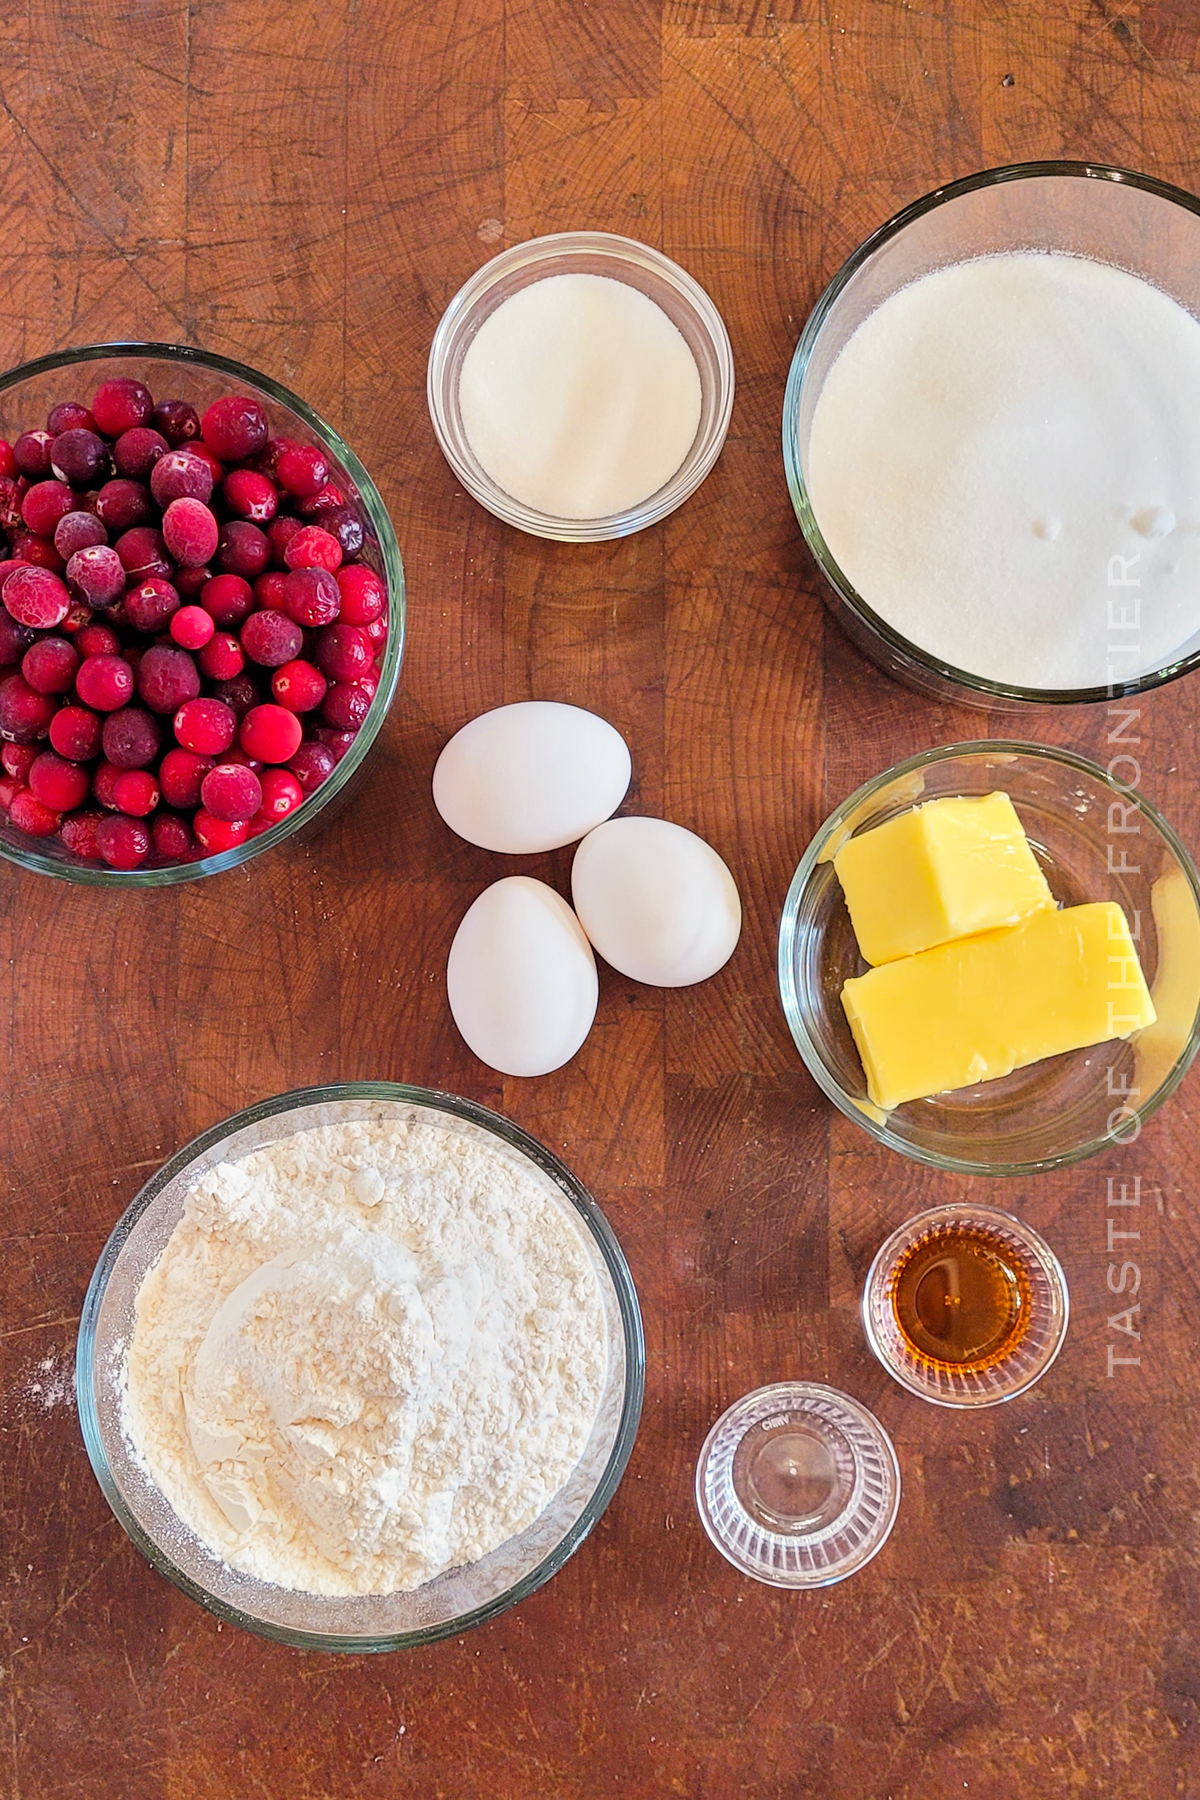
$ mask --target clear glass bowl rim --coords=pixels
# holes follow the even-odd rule
[[[0,856],[23,868],[89,886],[115,889],[160,888],[196,880],[237,867],[281,844],[300,829],[308,826],[347,786],[373,746],[398,687],[404,645],[406,616],[404,567],[395,533],[379,492],[361,460],[309,404],[270,377],[229,357],[186,345],[125,340],[84,345],[27,361],[0,375],[0,394],[35,376],[109,358],[164,359],[197,366],[253,386],[296,415],[329,448],[352,476],[379,542],[388,592],[389,634],[376,695],[351,748],[328,777],[292,814],[253,840],[190,864],[122,871],[82,863],[72,864],[0,841]]]
[[[826,544],[815,516],[800,463],[798,423],[803,383],[821,328],[847,284],[878,250],[912,223],[943,205],[973,192],[1006,183],[1057,177],[1075,178],[1137,188],[1200,216],[1200,200],[1182,188],[1123,166],[1081,161],[1041,160],[996,166],[942,186],[903,208],[869,235],[834,274],[809,315],[792,358],[785,391],[782,432],[783,459],[791,502],[807,546],[823,576],[852,614],[900,656],[914,661],[937,678],[988,698],[1047,706],[1093,704],[1150,691],[1177,679],[1200,666],[1200,649],[1133,680],[1079,689],[1043,689],[996,682],[945,663],[898,632],[869,606],[844,574]]]
[[[920,1163],[947,1172],[1008,1177],[1029,1175],[1082,1161],[1115,1142],[1106,1134],[1049,1158],[1013,1163],[984,1163],[927,1151],[897,1136],[863,1112],[830,1076],[806,1028],[794,988],[793,975],[796,920],[802,895],[829,839],[850,815],[888,784],[911,773],[958,757],[983,754],[1033,757],[1077,771],[1098,782],[1127,804],[1135,804],[1162,836],[1184,872],[1200,912],[1200,878],[1188,851],[1160,811],[1137,790],[1115,780],[1099,765],[1071,751],[1032,742],[997,738],[974,740],[935,747],[896,764],[860,786],[836,807],[814,834],[789,885],[780,924],[777,970],[781,1002],[794,1041],[811,1076],[837,1109],[881,1143]],[[1178,1087],[1200,1048],[1200,1008],[1184,1047],[1158,1089],[1135,1111],[1140,1129]]]
[[[725,322],[710,295],[688,271],[651,245],[616,233],[580,230],[538,236],[504,249],[472,273],[450,300],[436,328],[428,357],[426,387],[428,409],[438,443],[454,474],[476,501],[508,525],[551,541],[578,543],[608,541],[630,535],[662,520],[686,501],[710,473],[725,443],[736,390],[732,348]],[[678,472],[649,499],[626,511],[595,520],[565,520],[526,506],[461,461],[446,434],[441,384],[449,347],[463,321],[496,283],[509,273],[572,253],[591,253],[634,264],[664,280],[687,300],[709,336],[720,372],[720,404],[702,454],[691,464],[691,451]]]
[[[300,1648],[352,1653],[382,1652],[431,1644],[494,1618],[531,1595],[555,1575],[591,1531],[612,1498],[632,1452],[642,1408],[645,1377],[645,1344],[638,1297],[626,1260],[611,1226],[583,1184],[554,1153],[509,1119],[465,1097],[409,1084],[359,1081],[296,1089],[254,1104],[216,1123],[176,1151],[138,1192],[112,1230],[90,1280],[81,1315],[76,1354],[76,1397],[85,1447],[99,1485],[124,1531],[155,1569],[206,1610],[257,1635]],[[123,1247],[158,1194],[197,1157],[241,1129],[301,1107],[345,1100],[392,1100],[448,1112],[490,1132],[534,1162],[560,1186],[599,1249],[614,1286],[623,1327],[626,1362],[625,1391],[619,1428],[601,1479],[580,1516],[540,1564],[492,1601],[456,1618],[416,1631],[377,1637],[328,1637],[267,1624],[219,1600],[181,1571],[143,1529],[124,1502],[105,1455],[95,1399],[95,1331],[108,1280]]]

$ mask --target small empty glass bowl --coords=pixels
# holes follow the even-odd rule
[[[1130,1143],[1183,1078],[1200,1045],[1200,883],[1190,856],[1156,808],[1115,777],[1138,774],[1136,761],[1115,751],[1110,773],[1069,752],[1029,743],[996,740],[939,747],[900,764],[860,787],[831,814],[809,845],[791,882],[780,927],[778,973],[785,1016],[804,1062],[829,1100],[879,1142],[936,1168],[974,1174],[1019,1175],[1073,1163],[1113,1144]],[[1057,902],[1064,905],[1111,900],[1123,907],[1159,1017],[1135,1036],[1046,1059],[1001,1078],[911,1102],[886,1115],[873,1105],[840,997],[845,980],[866,972],[831,859],[845,840],[926,801],[945,795],[980,795],[996,790],[1009,793]]]
[[[264,1636],[301,1648],[356,1652],[385,1651],[430,1643],[497,1616],[551,1579],[585,1538],[613,1496],[632,1449],[641,1410],[644,1380],[644,1344],[636,1291],[621,1249],[601,1212],[581,1184],[553,1154],[511,1122],[464,1098],[400,1084],[360,1082],[293,1091],[242,1111],[205,1132],[173,1156],[140,1191],[115,1228],[94,1272],[84,1304],[77,1349],[76,1386],[82,1432],[94,1472],[117,1519],[148,1560],[186,1594],[220,1617]],[[591,1436],[572,1475],[534,1524],[473,1565],[450,1570],[411,1592],[343,1598],[307,1594],[269,1584],[223,1564],[181,1521],[145,1471],[122,1429],[122,1389],[137,1292],[181,1217],[185,1195],[205,1170],[307,1129],[358,1120],[403,1122],[414,1117],[484,1143],[493,1154],[514,1161],[574,1223],[589,1250],[605,1307],[609,1353],[606,1383]]]
[[[435,333],[428,362],[427,393],[430,415],[440,445],[457,478],[479,503],[505,522],[531,534],[560,542],[599,542],[629,535],[661,520],[687,500],[712,469],[724,443],[732,410],[735,383],[732,352],[724,322],[708,294],[686,271],[655,249],[634,240],[605,232],[577,231],[531,239],[503,252],[475,272],[449,303]],[[484,320],[515,292],[547,276],[583,273],[615,278],[636,287],[664,311],[684,337],[695,358],[701,381],[701,418],[691,448],[670,481],[638,505],[615,515],[587,520],[559,518],[524,505],[499,487],[471,450],[459,411],[459,379],[465,351]]]
[[[1132,171],[1096,164],[1050,161],[996,167],[938,189],[907,207],[873,233],[844,264],[823,293],[804,327],[789,372],[783,415],[783,456],[792,503],[806,542],[825,580],[822,596],[850,640],[877,666],[913,688],[962,704],[1015,712],[1027,705],[1099,702],[1157,687],[1200,665],[1200,644],[1187,643],[1163,666],[1125,676],[1127,660],[1118,667],[1112,688],[1037,689],[996,682],[945,663],[895,629],[857,592],[827,546],[809,496],[807,466],[815,408],[834,361],[862,321],[895,293],[935,269],[976,257],[1010,251],[1057,251],[1119,266],[1157,286],[1194,314],[1197,309],[1197,269],[1200,265],[1200,200],[1176,187]]]

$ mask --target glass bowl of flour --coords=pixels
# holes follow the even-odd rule
[[[938,190],[904,210],[867,240],[832,280],[806,324],[793,360],[784,404],[783,447],[789,489],[803,533],[828,585],[825,598],[852,642],[885,671],[926,693],[988,708],[1103,701],[1172,681],[1200,663],[1200,202],[1179,189],[1127,170],[1073,163],[1033,163],[990,170]]]
[[[221,1617],[292,1646],[354,1652],[394,1650],[458,1634],[526,1597],[557,1572],[594,1525],[616,1489],[632,1448],[643,1398],[644,1348],[637,1294],[618,1242],[593,1200],[559,1160],[515,1125],[466,1099],[396,1084],[358,1083],[296,1091],[250,1108],[206,1132],[167,1161],[126,1210],[99,1261],[83,1306],[76,1384],[84,1442],[105,1496],[134,1544],[178,1587]]]

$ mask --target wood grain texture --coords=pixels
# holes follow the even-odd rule
[[[828,1110],[796,1059],[775,995],[774,931],[790,874],[814,826],[852,786],[901,755],[1011,723],[915,698],[867,667],[828,621],[786,497],[778,441],[783,380],[804,316],[842,258],[894,209],[942,181],[1003,160],[1060,154],[1116,160],[1200,186],[1200,27],[1192,0],[664,0],[129,0],[35,0],[0,19],[0,363],[103,337],[176,337],[241,357],[299,389],[341,429],[379,480],[407,560],[413,622],[401,693],[356,804],[317,842],[173,894],[112,898],[0,872],[0,1000],[7,1096],[0,1184],[0,1795],[10,1800],[477,1800],[608,1800],[608,1796],[854,1800],[1091,1795],[1200,1798],[1200,1603],[1195,1345],[1200,1324],[1200,1237],[1192,1191],[1200,1128],[1195,1076],[1130,1150],[1031,1183],[958,1183],[903,1164]],[[373,1075],[444,1085],[503,1109],[563,1153],[600,1200],[625,1245],[643,1299],[650,1359],[645,1420],[626,1479],[595,1534],[548,1588],[496,1623],[423,1653],[364,1660],[294,1654],[220,1626],[149,1571],[110,1517],[87,1466],[69,1393],[81,1295],[109,1229],[150,1169],[194,1132],[253,1099],[302,1083]],[[580,549],[541,544],[505,530],[459,491],[437,450],[423,403],[424,360],[441,308],[498,246],[584,224],[660,243],[707,285],[729,322],[739,374],[732,431],[717,469],[684,510],[631,542]],[[535,1084],[492,1076],[464,1051],[443,1005],[443,961],[458,918],[482,885],[519,865],[457,844],[432,812],[428,779],[440,744],[477,710],[536,694],[592,706],[619,724],[635,753],[635,809],[664,812],[708,836],[737,871],[747,914],[738,955],[709,985],[662,995],[604,974],[598,1026],[574,1065]],[[1033,1396],[966,1420],[910,1401],[869,1359],[855,1313],[869,1257],[896,1221],[966,1188],[1013,1207],[1048,1234],[1066,1263],[1075,1309],[1065,1353]],[[792,1374],[832,1380],[875,1408],[896,1437],[906,1489],[893,1541],[861,1577],[824,1595],[788,1597],[740,1580],[707,1545],[690,1499],[695,1454],[717,1411],[746,1388]],[[1200,849],[1195,678],[1148,698],[1140,721],[1145,790]],[[1141,1175],[1142,1365],[1107,1378],[1106,1178]],[[1102,754],[1108,722],[1102,709],[1030,723],[1030,733]],[[566,888],[568,852],[520,864]]]

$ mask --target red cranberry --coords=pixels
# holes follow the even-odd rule
[[[54,715],[49,724],[49,742],[59,755],[76,762],[87,762],[99,754],[102,740],[102,720],[98,715],[77,704],[63,705]]]
[[[260,698],[256,685],[252,678],[244,674],[234,678],[218,680],[214,683],[213,696],[231,708],[240,721],[250,709],[256,705]]]
[[[389,632],[388,620],[386,615],[382,615],[370,621],[362,627],[372,644],[375,655],[378,657],[386,643]]]
[[[76,691],[80,700],[87,706],[101,712],[110,713],[126,705],[133,695],[135,684],[134,670],[130,662],[121,656],[103,654],[85,657],[76,676]]]
[[[121,596],[125,586],[126,572],[117,552],[106,544],[94,544],[76,551],[71,557],[66,568],[66,577],[71,593],[96,611],[112,607]]]
[[[242,747],[251,757],[268,764],[285,763],[294,754],[302,739],[302,728],[297,715],[276,704],[268,703],[253,707],[241,722],[239,741]]]
[[[165,553],[165,543],[161,532],[149,526],[136,526],[119,537],[114,547],[128,575],[138,578],[154,575],[171,577],[172,566]]]
[[[341,620],[351,625],[364,626],[382,615],[386,607],[387,597],[383,582],[377,573],[365,565],[355,564],[339,568],[336,577],[341,596]]]
[[[318,741],[331,752],[336,763],[340,763],[354,743],[357,735],[357,730],[337,730],[325,727],[317,727],[316,734]]]
[[[21,624],[37,629],[52,629],[62,622],[70,608],[71,597],[66,586],[58,576],[49,570],[34,566],[21,566],[12,571],[5,581],[2,592],[4,606],[12,618]]]
[[[201,791],[202,806],[215,818],[224,821],[247,821],[255,815],[263,803],[263,789],[258,777],[250,768],[235,763],[219,762],[204,778]]]
[[[47,569],[56,574],[61,574],[64,567],[63,561],[54,546],[52,538],[45,538],[22,527],[13,533],[10,541],[13,560]]]
[[[92,622],[84,625],[76,634],[75,645],[81,655],[85,657],[100,655],[117,655],[120,649],[120,641],[116,633],[110,626],[96,622]]]
[[[156,404],[148,423],[161,434],[171,447],[176,448],[200,437],[200,420],[195,408],[189,403],[179,400],[167,400]]]
[[[41,481],[50,474],[50,452],[54,440],[47,431],[31,430],[20,434],[13,445],[13,455],[18,473],[31,481]]]
[[[81,403],[74,401],[64,401],[55,404],[50,410],[46,422],[46,430],[55,437],[68,430],[80,428],[94,429],[94,419],[89,409]]]
[[[158,755],[162,739],[161,727],[156,719],[142,708],[130,705],[110,714],[105,720],[102,730],[102,750],[107,761],[119,769],[140,769],[148,767]]]
[[[222,461],[241,461],[254,455],[267,444],[268,426],[265,411],[257,401],[243,396],[228,396],[213,402],[204,413],[201,422],[201,430],[204,443]]]
[[[151,821],[151,833],[153,849],[156,858],[164,862],[182,862],[194,860],[196,848],[195,840],[187,822],[179,814],[159,811]]]
[[[33,532],[39,535],[52,538],[60,521],[73,510],[75,499],[70,487],[58,480],[49,479],[33,484],[26,492],[22,502],[21,513],[24,524]]]
[[[115,814],[103,818],[96,827],[97,846],[104,861],[115,869],[128,872],[138,868],[149,854],[151,845],[150,832],[142,821],[122,814]]]
[[[32,837],[48,837],[57,833],[61,820],[61,812],[48,806],[37,798],[29,788],[24,788],[12,798],[10,805],[10,817],[13,825]]]
[[[94,615],[91,608],[81,599],[73,599],[67,615],[62,623],[61,629],[63,633],[69,636],[76,634],[84,627],[91,622]]]
[[[270,543],[259,527],[247,521],[235,519],[228,522],[221,528],[216,555],[218,569],[252,580],[266,568],[271,552]]]
[[[45,751],[35,759],[29,771],[29,787],[34,795],[43,805],[60,813],[68,812],[82,805],[90,790],[90,776],[85,768],[50,751]]]
[[[16,475],[16,464],[12,445],[6,440],[0,439],[0,477],[12,477]]]
[[[94,798],[100,806],[110,811],[116,809],[115,785],[122,771],[106,761],[102,761],[93,769],[92,780],[92,792]]]
[[[225,472],[223,464],[202,441],[197,441],[189,446],[195,455],[201,458],[208,468],[214,483],[214,487],[223,481]]]
[[[99,491],[96,502],[97,515],[111,532],[120,533],[137,526],[147,524],[154,516],[155,511],[149,489],[141,482],[117,477],[106,483]]]
[[[279,667],[295,658],[303,645],[303,634],[299,626],[282,611],[262,610],[251,614],[242,625],[240,636],[243,651],[254,663],[271,668]]]
[[[65,514],[54,530],[53,539],[57,552],[67,560],[80,549],[107,544],[107,532],[94,513],[76,510]]]
[[[304,527],[303,522],[291,514],[276,516],[267,527],[267,535],[273,560],[281,566],[286,567],[286,551],[290,542]]]
[[[181,746],[198,754],[218,756],[232,745],[237,734],[237,721],[235,713],[220,701],[212,698],[196,698],[180,708],[173,721],[175,736]]]
[[[88,861],[100,860],[100,855],[97,832],[103,815],[92,811],[75,812],[62,820],[59,830],[59,835],[63,843],[75,856]]]
[[[176,713],[183,705],[199,696],[201,688],[200,673],[192,657],[184,650],[167,643],[148,648],[138,665],[136,683],[138,696],[152,712],[163,715]]]
[[[124,770],[115,782],[113,790],[117,808],[121,813],[142,819],[149,815],[159,803],[160,793],[159,786],[153,775],[143,768]]]
[[[16,778],[20,784],[27,784],[29,771],[33,763],[41,753],[34,745],[20,744],[7,740],[0,751],[0,763],[7,774]]]
[[[5,775],[0,778],[0,811],[9,811],[16,796],[20,793],[27,791],[26,785],[19,776]]]
[[[177,498],[192,498],[206,504],[212,496],[214,483],[211,470],[203,457],[188,448],[169,451],[157,461],[150,475],[150,488],[154,500],[164,508]]]
[[[275,517],[279,500],[273,484],[265,475],[251,469],[233,469],[224,479],[222,491],[226,507],[232,516],[259,524],[265,524]]]
[[[343,559],[341,547],[337,539],[318,525],[310,525],[304,527],[292,537],[285,550],[285,561],[290,569],[305,568],[323,568],[332,573],[339,567]]]
[[[228,629],[239,626],[253,609],[253,594],[250,584],[239,575],[222,574],[212,578],[201,591],[200,604],[212,617],[216,625]]]
[[[374,659],[374,648],[361,627],[338,622],[322,631],[318,639],[315,656],[317,666],[330,682],[345,683],[354,682],[371,667]]]
[[[204,777],[213,766],[213,760],[210,756],[197,754],[181,748],[174,748],[167,751],[158,770],[164,800],[170,805],[185,810],[191,810],[199,805],[201,788]]]
[[[256,607],[263,609],[282,610],[286,611],[283,601],[286,579],[285,572],[277,570],[268,570],[257,577],[252,585]]]
[[[154,404],[148,389],[132,378],[116,378],[101,385],[93,396],[91,409],[98,429],[107,437],[114,438],[131,429],[148,423],[154,410]]]
[[[146,426],[133,427],[121,435],[113,446],[112,459],[119,476],[139,482],[147,482],[156,463],[170,449],[167,441],[158,431]]]
[[[296,511],[303,519],[325,524],[322,514],[327,514],[344,505],[344,497],[340,490],[332,483],[327,483],[313,495],[299,500],[296,504]]]
[[[301,498],[315,495],[329,479],[330,467],[324,453],[315,447],[296,444],[285,449],[277,460],[276,475],[280,485],[290,493]]]
[[[54,636],[41,639],[31,646],[22,660],[21,671],[26,681],[38,692],[44,695],[54,695],[69,692],[81,660],[74,646],[64,638]]]
[[[260,761],[248,755],[240,745],[236,745],[223,754],[220,760],[223,764],[234,764],[250,769],[257,775],[261,777],[264,771],[265,765]]]
[[[180,606],[180,597],[173,584],[159,576],[152,576],[127,589],[124,601],[124,612],[127,623],[135,630],[147,633],[154,633],[164,628]]]
[[[211,578],[211,570],[207,564],[197,568],[181,567],[174,572],[173,580],[181,598],[188,602],[198,601],[202,589]]]
[[[162,533],[168,552],[180,563],[196,567],[209,562],[217,548],[219,528],[211,510],[197,499],[184,497],[170,502],[162,517]]]
[[[277,703],[298,714],[308,712],[319,706],[324,698],[327,687],[326,679],[315,666],[304,660],[291,660],[275,670],[271,684],[272,694]]]
[[[341,596],[337,581],[327,570],[316,568],[305,568],[291,571],[285,579],[283,594],[283,606],[288,616],[304,627],[330,626],[340,616]]]
[[[357,731],[370,711],[371,697],[363,686],[356,682],[335,683],[327,692],[321,707],[321,717],[325,724],[338,731]]]
[[[287,816],[303,803],[304,792],[295,774],[288,769],[273,767],[264,773],[261,783],[263,799],[259,814],[268,816],[272,824]]]
[[[21,509],[26,483],[7,477],[0,477],[0,527],[7,531],[12,531],[22,526]]]
[[[75,427],[65,430],[54,439],[50,453],[50,468],[58,479],[76,488],[90,488],[98,484],[109,465],[108,449],[101,437],[91,427]]]
[[[245,665],[245,658],[241,644],[231,633],[219,632],[198,652],[197,660],[200,670],[208,679],[216,681],[229,681],[240,675]]]
[[[0,606],[0,669],[10,667],[20,661],[26,650],[34,640],[34,634],[31,629],[18,623]]]
[[[210,614],[197,604],[183,607],[171,617],[169,628],[172,639],[183,648],[190,651],[200,650],[213,638],[216,624]]]
[[[193,826],[198,842],[208,854],[216,854],[233,848],[246,841],[249,834],[249,821],[226,821],[218,819],[203,809],[194,814]]]

